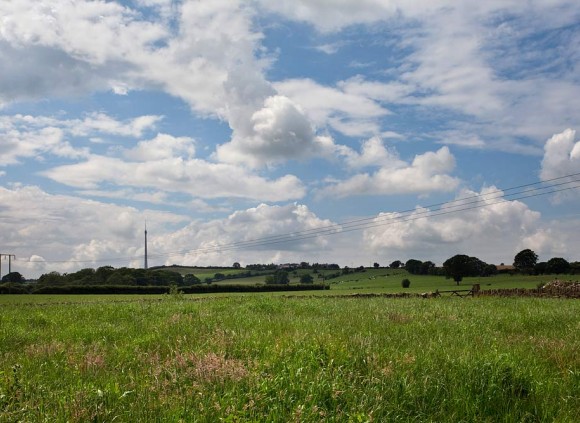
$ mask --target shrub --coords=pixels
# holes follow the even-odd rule
[[[406,278],[402,280],[401,284],[403,288],[409,288],[411,283],[409,279]]]

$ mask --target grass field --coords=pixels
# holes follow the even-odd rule
[[[443,298],[432,300],[414,299],[242,296],[193,301],[175,296],[159,301],[136,301],[120,303],[22,305],[4,303],[0,309],[0,421],[202,421],[206,422],[229,421],[450,421],[574,421],[580,413],[580,302],[572,300],[475,298],[465,299]]]
[[[439,276],[417,275],[411,275],[402,269],[378,268],[380,269],[369,268],[362,272],[357,272],[324,281],[330,284],[332,292],[323,292],[327,295],[341,291],[355,291],[359,293],[385,293],[408,292],[417,293],[433,291],[437,289],[441,290],[460,289],[470,289],[473,284],[480,284],[481,289],[516,288],[535,288],[540,283],[546,283],[558,277],[558,275],[541,275],[537,276],[504,274],[488,277],[465,278],[458,287],[453,280]],[[245,271],[228,268],[166,268],[178,271],[183,274],[192,273],[202,280],[206,277],[213,277],[215,273],[234,274]],[[212,282],[216,284],[257,284],[264,283],[266,275],[235,279],[230,279]],[[301,275],[308,273],[312,275],[317,283],[323,281],[309,269],[300,269],[289,273],[291,283],[298,283]],[[400,283],[405,277],[411,280],[410,288],[403,290]],[[325,275],[336,273],[336,270],[321,270],[320,274]]]
[[[86,296],[0,295],[0,421],[115,422],[326,421],[534,422],[546,421],[575,422],[580,414],[580,304],[577,300],[518,298],[456,298],[418,299],[354,298],[351,294],[374,292],[401,292],[401,278],[411,278],[411,293],[456,287],[454,283],[441,277],[410,276],[402,271],[375,269],[330,280],[332,290],[303,294],[251,294],[132,296]],[[464,281],[465,288],[479,282],[482,287],[533,287],[554,277],[499,276]]]

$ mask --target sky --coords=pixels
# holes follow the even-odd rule
[[[31,279],[52,271],[72,272],[85,267],[143,267],[145,224],[148,232],[149,265],[222,265],[262,263],[327,262],[350,266],[387,265],[395,260],[430,260],[439,265],[454,254],[466,254],[494,264],[511,264],[516,253],[530,247],[543,262],[555,256],[580,261],[580,188],[580,141],[580,4],[575,0],[493,0],[482,2],[447,0],[225,0],[169,1],[8,0],[0,2],[0,254],[14,254],[10,268]],[[4,257],[1,272],[9,271]]]

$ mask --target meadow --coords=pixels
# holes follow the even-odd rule
[[[151,298],[129,296],[71,300],[31,302],[29,296],[0,297],[0,421],[116,422],[318,421],[468,422],[577,421],[580,409],[580,303],[576,300],[517,298],[471,298],[403,299],[281,295],[258,295],[196,296],[168,295]],[[342,281],[329,292],[358,293],[348,287],[351,282]]]

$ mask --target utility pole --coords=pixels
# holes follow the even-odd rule
[[[147,241],[147,232],[146,223],[145,221],[144,240],[145,243],[144,248],[144,269],[147,270],[148,268],[148,260]]]
[[[14,254],[8,254],[0,253],[0,280],[2,276],[1,267],[1,262],[2,258],[4,258],[8,257],[9,265],[8,269],[8,273],[11,273],[11,259],[16,257],[15,256]]]

